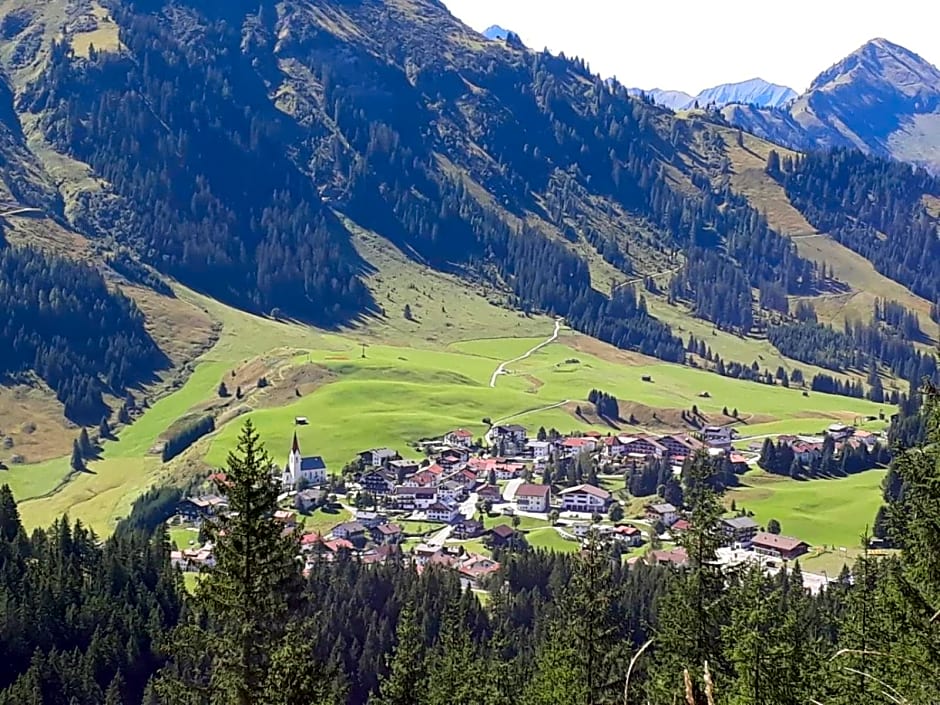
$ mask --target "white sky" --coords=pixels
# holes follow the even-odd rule
[[[803,91],[815,76],[872,38],[883,37],[907,48],[935,64],[940,64],[940,3],[936,0],[793,0],[771,3],[764,0],[528,0],[443,0],[453,14],[478,31],[496,23],[519,34],[528,47],[579,56],[588,61],[593,72],[616,77],[628,87],[676,89],[693,94],[713,85],[759,77]]]

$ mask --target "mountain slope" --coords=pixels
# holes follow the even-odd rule
[[[891,157],[936,170],[940,168],[940,70],[910,51],[884,39],[874,39],[817,77],[808,90],[784,110],[767,110],[735,105],[726,107],[722,113],[729,122],[767,139],[802,149],[815,148],[850,147],[872,154]]]

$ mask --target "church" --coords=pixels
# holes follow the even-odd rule
[[[321,456],[302,457],[297,436],[295,431],[293,438],[292,448],[283,474],[282,483],[285,489],[301,490],[306,487],[324,484],[327,479],[326,466]]]

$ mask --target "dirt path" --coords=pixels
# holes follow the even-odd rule
[[[523,416],[560,407],[561,407],[571,402],[571,400],[567,399],[562,401],[544,406],[526,410],[498,419],[493,422],[493,425],[499,425],[509,420],[515,419]]]
[[[489,387],[495,388],[497,379],[500,375],[505,374],[505,367],[510,364],[520,361],[529,357],[542,348],[554,342],[558,337],[560,331],[561,323],[561,319],[556,319],[553,334],[547,339],[534,347],[522,355],[507,361],[501,363],[492,374]]]

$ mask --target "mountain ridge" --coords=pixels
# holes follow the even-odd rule
[[[797,93],[792,88],[772,83],[760,78],[752,78],[744,81],[720,84],[703,90],[694,96],[682,91],[658,89],[646,90],[635,88],[628,89],[629,94],[637,96],[644,95],[651,98],[658,104],[674,110],[687,110],[697,105],[703,108],[710,105],[721,107],[731,104],[746,104],[774,108],[781,107],[797,97]]]

